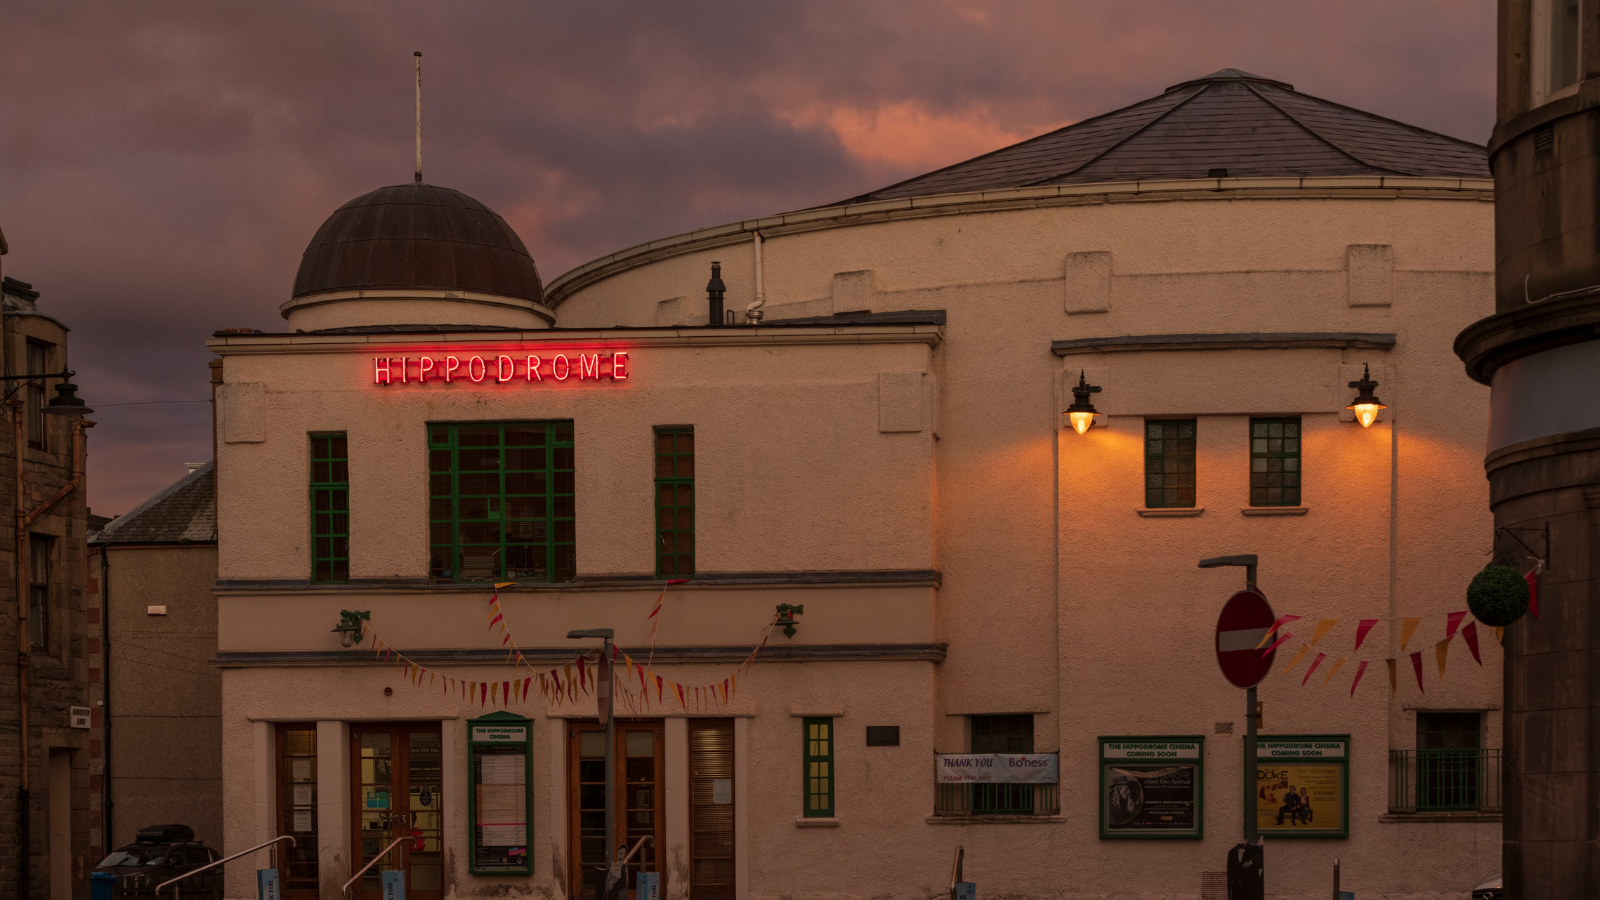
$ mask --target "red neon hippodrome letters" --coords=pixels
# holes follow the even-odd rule
[[[456,381],[539,384],[570,381],[624,381],[630,378],[630,359],[627,351],[618,350],[611,353],[559,353],[544,355],[527,353],[459,356],[373,357],[373,383],[377,385],[443,383],[452,383]]]

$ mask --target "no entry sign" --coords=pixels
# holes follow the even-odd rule
[[[1220,669],[1229,682],[1240,688],[1255,687],[1270,671],[1275,658],[1275,651],[1263,655],[1260,644],[1275,620],[1274,614],[1265,597],[1256,590],[1246,590],[1233,594],[1223,608],[1216,626],[1216,654]]]

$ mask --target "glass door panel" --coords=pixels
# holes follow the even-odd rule
[[[442,893],[442,798],[440,729],[437,723],[354,725],[351,734],[353,806],[352,822],[359,851],[357,866],[367,864],[398,838],[409,837],[368,870],[352,889],[354,900],[379,900],[383,871],[407,872],[407,895],[410,900],[440,900]]]
[[[659,846],[665,839],[662,787],[664,770],[664,728],[661,721],[617,720],[613,756],[617,797],[612,821],[617,840],[630,847],[647,834],[653,841],[641,848],[630,863],[626,878],[632,898],[638,871],[660,872]],[[605,844],[605,733],[596,722],[569,723],[569,831],[572,840],[575,877],[570,882],[573,897],[592,897],[608,860]]]

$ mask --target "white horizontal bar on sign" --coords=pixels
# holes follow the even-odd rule
[[[1262,628],[1220,632],[1218,636],[1218,652],[1244,651],[1257,649],[1266,635],[1268,628]]]

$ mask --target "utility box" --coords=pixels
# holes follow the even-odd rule
[[[1264,900],[1264,848],[1262,844],[1240,843],[1229,851],[1227,863],[1228,900]]]

